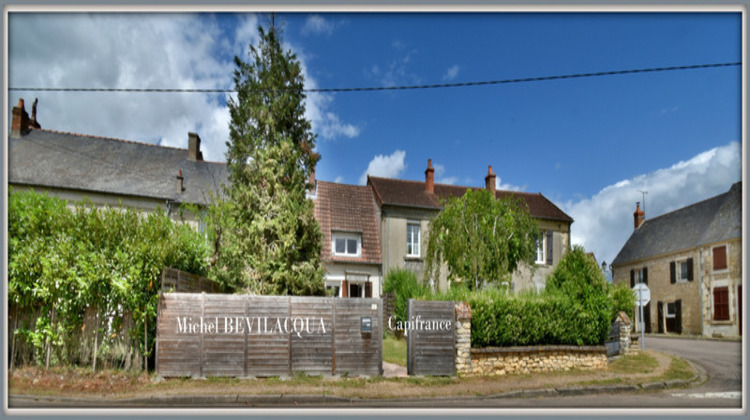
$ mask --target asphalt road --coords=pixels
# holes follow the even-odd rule
[[[674,354],[690,361],[697,367],[704,379],[700,385],[684,389],[675,388],[658,391],[583,393],[579,395],[562,395],[515,398],[465,398],[360,400],[356,401],[342,399],[287,395],[281,398],[250,399],[246,400],[239,399],[221,402],[210,399],[191,401],[173,401],[156,404],[165,407],[263,408],[388,408],[395,409],[414,408],[443,410],[448,408],[469,409],[493,408],[526,409],[553,409],[557,408],[580,409],[614,409],[621,413],[635,414],[642,410],[644,414],[651,414],[665,408],[665,413],[675,413],[675,409],[687,414],[720,414],[722,409],[742,409],[742,346],[740,342],[655,337],[650,336],[645,341],[647,349]],[[67,401],[63,398],[52,401],[41,401],[26,397],[11,398],[10,407],[81,407],[81,401]],[[90,402],[84,406],[114,408],[109,402]],[[128,404],[127,407],[148,407],[152,403]],[[715,409],[699,411],[694,409]],[[441,414],[450,414],[446,410]],[[553,411],[558,414],[566,413]]]

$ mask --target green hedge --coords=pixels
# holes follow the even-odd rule
[[[104,320],[99,336],[106,339],[98,341],[105,351],[126,318],[131,317],[130,337],[124,337],[140,354],[153,347],[157,301],[161,271],[166,265],[201,275],[206,273],[209,248],[203,236],[188,225],[174,222],[161,210],[146,214],[123,208],[98,208],[86,202],[77,203],[74,211],[64,200],[31,191],[17,192],[10,190],[8,205],[8,303],[21,313],[32,314],[36,317],[36,325],[24,325],[15,334],[34,346],[36,360],[40,361],[44,348],[52,345],[54,360],[61,364],[78,363],[77,349],[82,345],[78,342],[86,308],[96,308],[100,319]],[[149,348],[143,348],[144,320],[149,327]]]
[[[396,321],[407,321],[408,300],[426,295],[429,291],[429,287],[420,283],[415,273],[405,268],[400,268],[389,271],[384,281],[383,290],[385,293],[394,292],[395,296],[394,309],[394,317]]]
[[[440,294],[424,294],[423,299],[466,301],[470,304],[472,313],[472,324],[471,339],[473,347],[500,346],[557,345],[601,345],[606,341],[613,317],[613,304],[608,285],[596,263],[581,247],[575,247],[567,253],[554,272],[547,278],[547,287],[543,293],[525,293],[510,295],[505,289],[495,288],[473,291],[459,287]],[[622,292],[618,291],[616,295],[623,297]]]

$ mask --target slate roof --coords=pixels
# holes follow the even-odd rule
[[[654,218],[645,220],[641,226],[634,231],[617,256],[612,262],[612,266],[621,266],[630,262],[679,251],[735,238],[742,236],[742,184],[739,182],[732,185],[729,191],[725,193]]]
[[[381,205],[386,205],[406,207],[413,207],[438,210],[442,208],[441,199],[446,199],[463,196],[468,189],[479,190],[483,188],[438,184],[434,184],[434,194],[426,192],[424,182],[403,180],[368,176],[368,184],[372,186],[378,201]],[[540,219],[557,220],[572,223],[573,219],[540,193],[531,193],[497,190],[496,198],[511,196],[520,198],[527,204],[531,215]]]
[[[317,196],[314,200],[315,206],[315,217],[319,222],[324,238],[321,253],[322,261],[376,264],[381,264],[380,244],[375,203],[371,189],[366,186],[348,185],[321,181],[317,181]],[[361,258],[334,256],[331,248],[332,232],[336,231],[358,233],[362,233],[362,247]]]
[[[123,140],[36,129],[20,137],[8,137],[8,174],[9,184],[58,188],[169,200],[182,203],[205,204],[208,191],[227,181],[226,165],[222,163],[188,160],[188,150]],[[181,194],[177,192],[177,174],[182,171],[184,190]]]

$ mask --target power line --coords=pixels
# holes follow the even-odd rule
[[[661,72],[739,66],[742,62],[733,62],[729,63],[719,63],[634,69],[560,75],[484,81],[455,83],[394,86],[337,88],[302,89],[306,93],[366,92],[381,91],[406,90],[449,88],[492,85],[571,79],[632,74]],[[78,87],[70,88],[46,87],[10,87],[9,91],[48,92],[114,92],[137,93],[236,93],[235,89],[188,89],[166,88],[82,88]]]

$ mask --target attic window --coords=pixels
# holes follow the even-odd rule
[[[339,256],[356,257],[361,257],[361,234],[355,233],[333,232],[332,247],[333,255]]]

